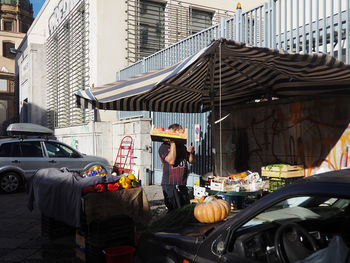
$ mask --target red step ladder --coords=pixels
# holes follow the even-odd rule
[[[131,136],[125,136],[121,141],[118,151],[116,159],[114,165],[114,169],[118,169],[118,174],[129,173],[133,171],[132,166],[132,159],[135,157],[132,155],[133,149],[133,140]]]

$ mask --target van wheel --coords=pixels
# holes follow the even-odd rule
[[[15,192],[20,188],[21,184],[21,179],[19,175],[13,172],[9,172],[2,174],[0,177],[0,188],[2,192],[9,193],[13,193]]]

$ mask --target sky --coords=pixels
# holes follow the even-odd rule
[[[33,4],[33,8],[34,14],[33,13],[34,18],[36,17],[45,1],[46,0],[31,0],[29,1]]]

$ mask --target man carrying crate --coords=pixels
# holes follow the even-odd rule
[[[195,160],[195,155],[194,148],[192,145],[186,148],[184,144],[170,139],[166,139],[161,145],[159,149],[159,155],[162,163],[163,171],[162,181],[161,183],[164,197],[164,201],[167,208],[168,208],[168,212],[174,209],[179,208],[185,205],[190,203],[189,195],[188,194],[188,190],[186,186],[188,174],[188,167],[187,162],[193,163]],[[168,128],[176,131],[178,130],[182,130],[182,126],[178,124],[171,124]]]

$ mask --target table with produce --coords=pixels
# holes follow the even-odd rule
[[[102,221],[120,215],[124,215],[129,217],[136,223],[147,224],[148,220],[150,220],[150,210],[147,198],[143,189],[140,185],[139,180],[131,173],[130,173],[112,177],[115,178],[109,182],[104,182],[85,187],[82,190],[83,198],[82,196],[83,206],[82,208],[88,224],[96,220]]]
[[[58,169],[54,168],[40,169],[33,177],[29,184],[28,190],[29,194],[28,209],[39,209],[42,214],[41,227],[43,236],[53,239],[60,238],[67,234],[74,234],[76,238],[76,255],[84,261],[93,262],[102,262],[104,258],[102,250],[109,247],[126,245],[135,246],[136,236],[135,230],[137,226],[146,226],[151,218],[148,201],[144,190],[135,176],[130,173],[117,176],[108,173],[100,166],[96,165],[81,174],[72,172],[65,168]]]

